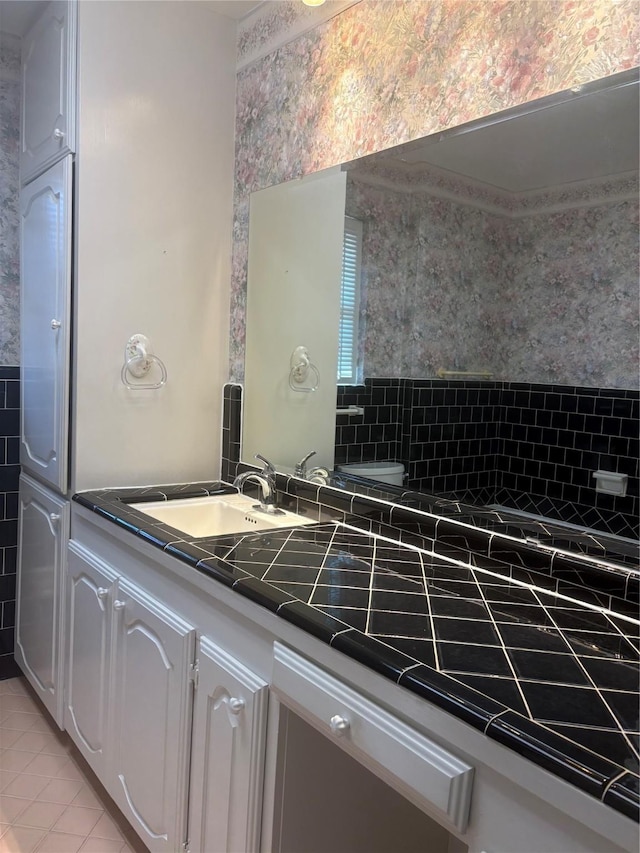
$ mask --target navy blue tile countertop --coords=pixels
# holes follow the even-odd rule
[[[471,559],[475,555],[453,548],[454,557],[395,541],[388,526],[383,537],[342,522],[321,522],[305,527],[195,540],[131,507],[127,503],[201,496],[237,491],[223,482],[194,485],[94,491],[74,495],[75,501],[238,592],[402,686],[461,719],[493,739],[635,820],[640,818],[639,620],[629,616],[629,608],[617,612],[548,589],[543,573],[517,571],[496,560]]]

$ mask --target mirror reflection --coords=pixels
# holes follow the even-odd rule
[[[638,76],[625,73],[575,93],[567,93],[507,113],[254,194],[251,203],[243,460],[260,451],[287,471],[312,449],[319,450],[312,463],[392,484],[390,488],[424,495],[430,510],[452,514],[461,503],[540,516],[637,539],[638,497]],[[308,343],[323,393],[297,393],[288,381],[290,353]],[[295,250],[264,229],[254,214],[260,208],[262,220],[282,222]],[[264,394],[279,402],[275,423],[266,424],[262,418]],[[264,364],[268,340],[282,342],[282,351],[266,370]],[[309,220],[304,220],[298,205],[312,184]],[[263,299],[272,307],[267,323]]]

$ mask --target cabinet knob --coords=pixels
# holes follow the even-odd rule
[[[114,610],[118,611],[123,610],[126,606],[126,602],[119,600],[115,600],[113,604],[113,606]]]
[[[237,698],[231,697],[228,704],[230,712],[235,715],[239,714],[243,710],[245,706],[245,700],[241,698]]]
[[[97,598],[101,600],[104,600],[108,595],[109,590],[107,588],[99,587],[96,592]]]
[[[57,330],[61,328],[61,323],[60,321],[56,319],[52,319],[50,324],[52,330]]]
[[[350,722],[348,718],[337,714],[331,717],[329,724],[330,729],[333,734],[339,737],[344,735],[350,729]]]
[[[58,128],[56,128],[53,132],[53,136],[55,140],[60,140],[64,139],[65,135],[64,131],[63,131]]]
[[[57,523],[60,519],[60,515],[56,513],[49,513],[49,518],[52,523]]]

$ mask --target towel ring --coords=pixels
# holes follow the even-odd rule
[[[150,342],[144,335],[136,334],[129,339],[125,348],[125,360],[121,372],[121,380],[127,389],[134,390],[156,390],[164,386],[167,381],[167,370],[163,361],[157,356],[150,352]],[[154,364],[160,368],[161,378],[156,382],[130,382],[129,376],[135,379],[145,377]]]
[[[290,359],[289,386],[293,391],[301,393],[313,393],[318,389],[320,382],[320,376],[318,368],[310,361],[309,355],[307,349],[303,346],[299,346],[294,349]],[[303,386],[309,376],[309,370],[314,374],[314,383],[310,386]]]

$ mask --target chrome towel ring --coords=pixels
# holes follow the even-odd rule
[[[167,381],[167,370],[163,361],[151,352],[150,342],[148,338],[141,334],[135,334],[129,340],[125,348],[125,358],[121,373],[121,379],[126,388],[133,390],[155,390],[164,386]],[[133,379],[139,379],[145,377],[151,369],[154,364],[160,369],[160,379],[155,382],[144,382],[130,381],[129,376]]]
[[[294,349],[290,359],[289,386],[293,391],[303,393],[310,393],[314,392],[318,389],[320,382],[320,375],[318,369],[310,360],[307,349],[303,346],[299,346]],[[309,378],[310,371],[313,375],[313,382],[309,385],[305,385]]]

